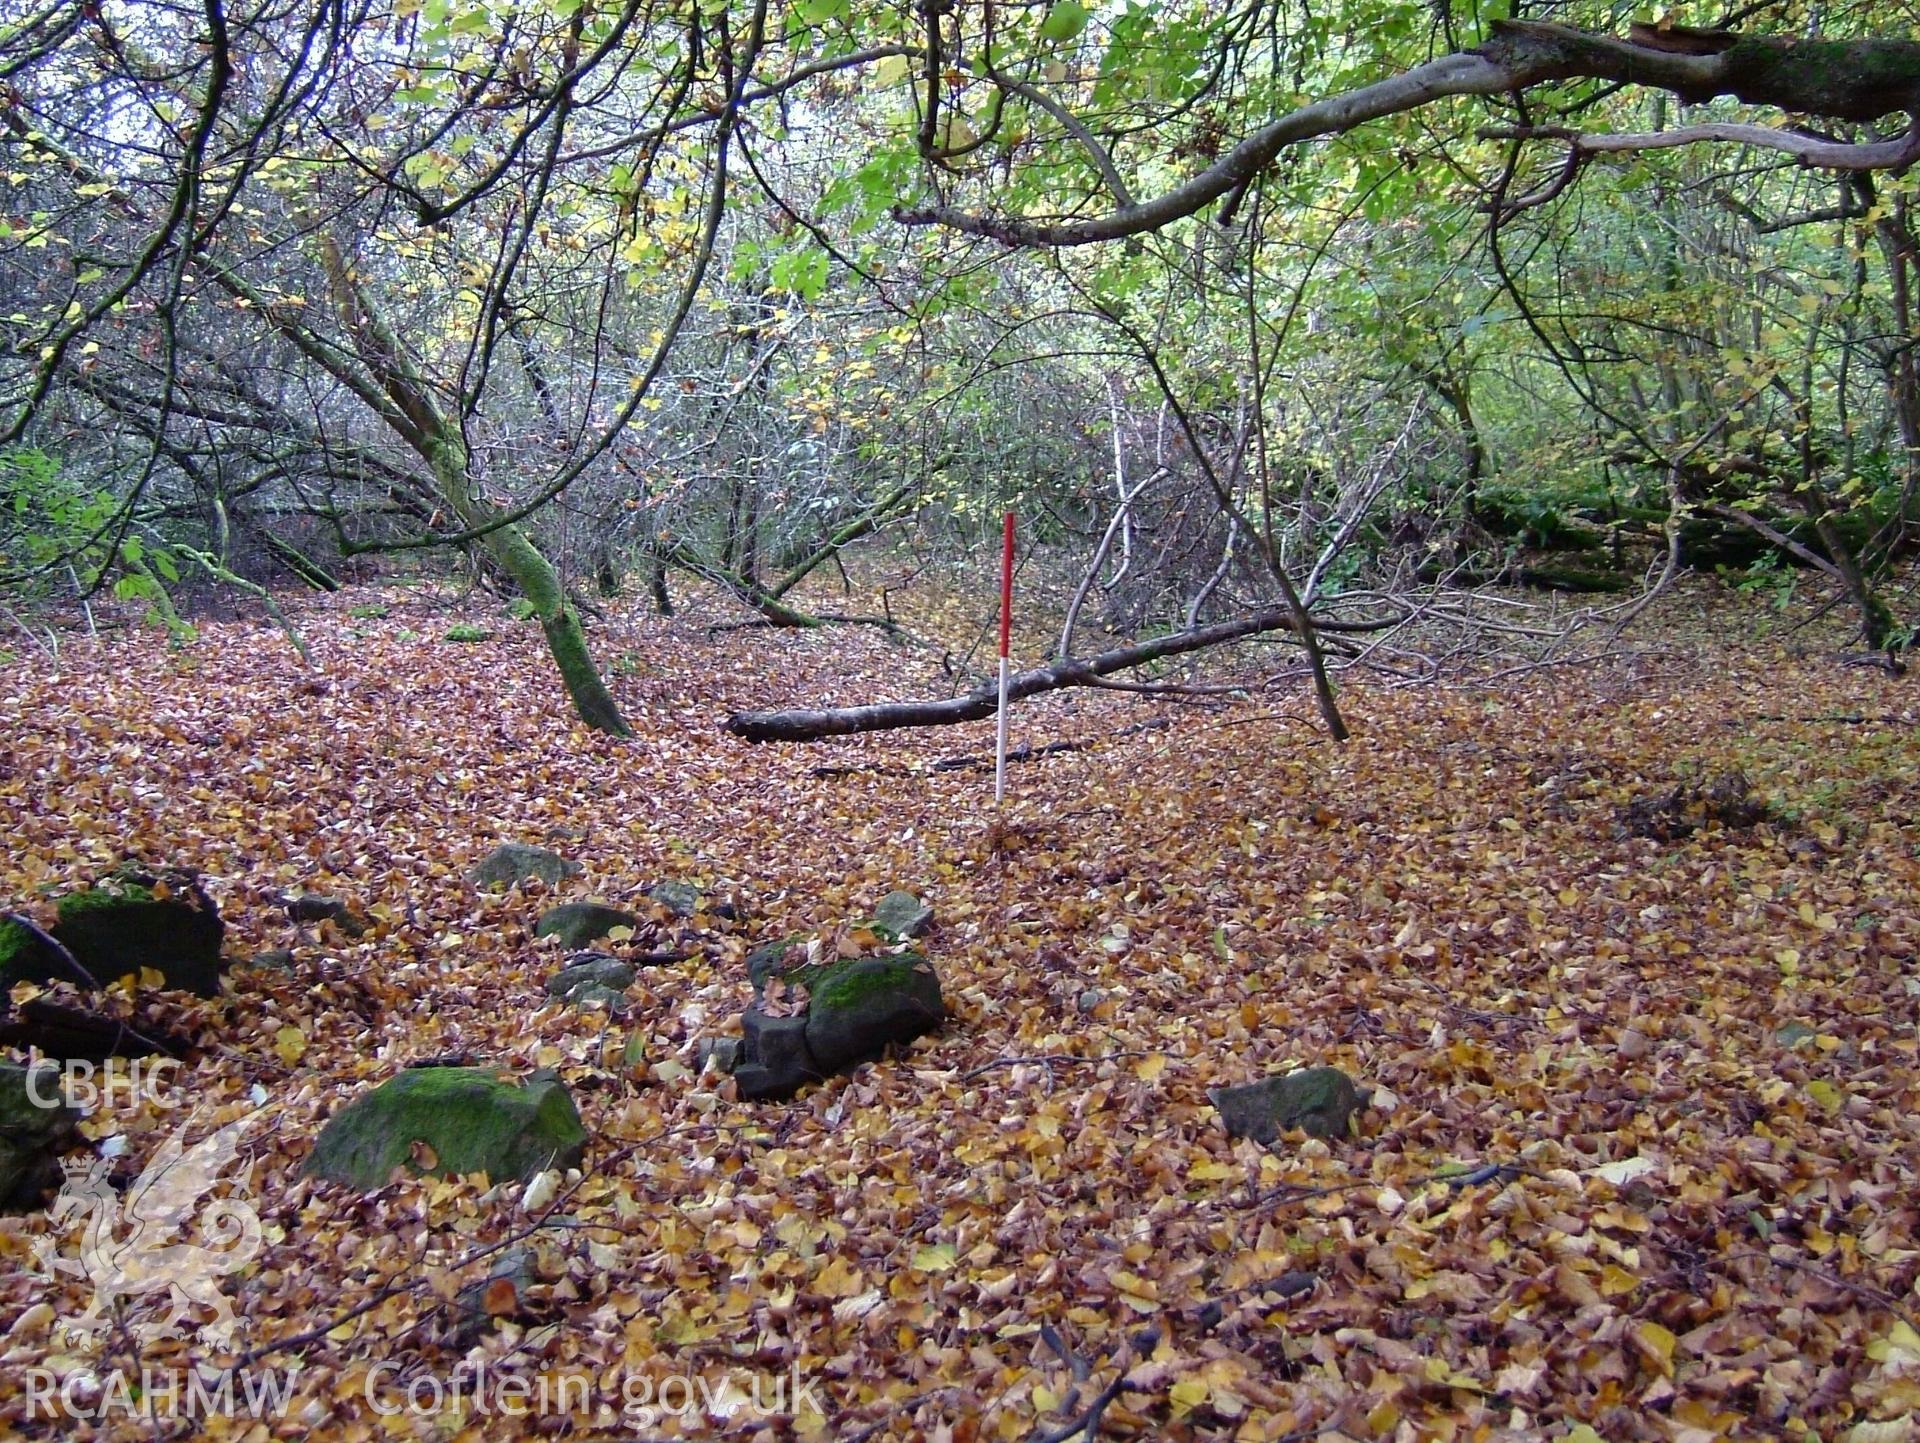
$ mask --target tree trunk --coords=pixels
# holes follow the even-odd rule
[[[334,310],[375,386],[355,389],[428,465],[442,498],[467,531],[480,531],[493,521],[473,491],[470,458],[457,422],[442,411],[432,390],[386,320],[352,276],[336,241],[324,234],[317,239],[318,254],[327,277]],[[590,727],[623,737],[631,734],[591,657],[579,619],[554,568],[517,525],[499,525],[478,538],[488,557],[518,586],[540,622],[562,682],[579,718]]]
[[[540,623],[564,687],[578,717],[590,727],[622,737],[631,734],[592,658],[577,614],[556,571],[518,526],[510,525],[490,530],[480,539],[488,556],[516,583]],[[471,490],[465,444],[449,424],[442,421],[439,433],[429,438],[429,461],[448,505],[466,528],[478,529],[488,522]]]
[[[670,618],[675,614],[667,582],[666,562],[656,554],[650,561],[650,587],[657,614],[664,618]]]

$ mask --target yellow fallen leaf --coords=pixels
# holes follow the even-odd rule
[[[1875,1362],[1900,1361],[1920,1361],[1920,1333],[1904,1320],[1897,1320],[1884,1337],[1869,1341],[1865,1350],[1868,1357]]]
[[[1845,1105],[1846,1097],[1833,1084],[1823,1079],[1815,1079],[1807,1084],[1807,1093],[1826,1113],[1835,1114]]]
[[[1634,1325],[1630,1336],[1638,1350],[1666,1376],[1672,1376],[1672,1357],[1677,1341],[1675,1335],[1659,1323],[1642,1319]]]
[[[1609,1264],[1602,1270],[1600,1288],[1603,1295],[1607,1297],[1619,1297],[1631,1292],[1639,1286],[1641,1280],[1616,1264]]]
[[[910,1265],[915,1269],[924,1272],[944,1272],[952,1269],[956,1264],[957,1252],[953,1244],[922,1245],[913,1252]]]
[[[1167,1063],[1166,1056],[1157,1053],[1136,1061],[1134,1068],[1137,1077],[1141,1080],[1149,1082],[1156,1081],[1163,1073]]]
[[[283,1027],[276,1032],[274,1045],[276,1053],[283,1063],[290,1067],[298,1063],[307,1050],[307,1041],[303,1031],[294,1027]]]
[[[1206,1402],[1209,1394],[1208,1386],[1202,1379],[1186,1378],[1174,1384],[1169,1390],[1169,1396],[1174,1405],[1176,1414],[1183,1415]]]

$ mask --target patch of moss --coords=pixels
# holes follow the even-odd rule
[[[488,628],[468,623],[456,623],[448,628],[443,637],[446,642],[468,644],[485,642],[492,639],[492,633]]]
[[[0,921],[0,975],[4,975],[7,968],[27,947],[31,939],[30,935],[25,929],[10,921]]]
[[[87,887],[61,897],[57,904],[58,917],[63,922],[89,910],[117,906],[132,902],[151,902],[156,899],[151,888],[141,883],[122,882],[112,886]]]
[[[896,991],[911,984],[910,973],[925,960],[917,953],[903,953],[889,956],[850,960],[812,969],[817,975],[810,988],[811,997],[821,1006],[831,1008],[848,1007],[875,993]],[[852,960],[883,964],[852,968]]]

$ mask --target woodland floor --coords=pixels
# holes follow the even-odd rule
[[[1327,743],[1302,690],[1197,708],[1077,691],[1020,708],[1015,743],[1092,742],[1015,766],[1003,841],[990,837],[991,775],[930,764],[991,747],[991,724],[804,747],[747,747],[719,730],[730,709],[941,694],[939,660],[864,630],[710,633],[706,617],[620,617],[594,634],[637,737],[619,743],[569,725],[536,632],[472,601],[497,640],[445,643],[453,613],[394,589],[387,618],[352,619],[371,592],[296,605],[324,674],[302,673],[273,629],[218,623],[180,652],[153,634],[67,642],[57,662],[23,649],[0,677],[0,900],[15,906],[130,854],[199,866],[223,909],[234,957],[293,946],[292,973],[235,968],[226,997],[148,1004],[205,1045],[186,1082],[199,1128],[271,1106],[230,1183],[260,1210],[269,1242],[248,1273],[230,1280],[252,1369],[299,1369],[283,1416],[54,1422],[25,1416],[29,1369],[185,1368],[189,1343],[95,1357],[49,1324],[85,1304],[84,1281],[59,1294],[30,1265],[45,1216],[0,1220],[0,1436],[1054,1438],[1121,1374],[1104,1437],[1905,1441],[1920,1436],[1917,1180],[1920,1176],[1920,680],[1841,665],[1815,631],[1765,638],[1772,614],[1722,596],[1711,627],[1698,622],[1703,585],[1629,637],[1637,657],[1451,688],[1345,683],[1350,745]],[[591,1400],[562,1414],[376,1412],[367,1378],[450,1380],[464,1355],[445,1343],[444,1301],[531,1223],[520,1190],[464,1181],[399,1183],[363,1199],[295,1176],[326,1115],[409,1060],[453,1053],[562,1071],[597,1142],[555,1225],[535,1232],[544,1278],[465,1358],[506,1374],[587,1379]],[[910,1052],[781,1104],[744,1105],[684,1064],[748,999],[742,956],[755,941],[860,917],[895,884],[923,891],[939,919],[928,944],[955,1016]],[[626,901],[658,879],[688,878],[737,901],[749,921],[705,957],[642,971],[627,1023],[545,1003],[556,955],[530,929],[552,897]],[[1351,1140],[1229,1142],[1205,1089],[1326,1062],[1378,1091]],[[1744,770],[1773,820],[1660,841],[1624,825],[1631,802],[1733,767]],[[714,1388],[798,1375],[825,1410],[766,1420],[718,1409],[622,1418],[622,1380],[706,1379]],[[551,844],[588,868],[555,893],[476,893],[462,872],[502,840]],[[377,923],[364,939],[292,928],[276,895],[296,885],[354,899]],[[87,1130],[125,1135],[130,1173],[186,1114],[124,1099]]]

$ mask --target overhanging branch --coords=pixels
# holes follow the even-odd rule
[[[1416,66],[1396,76],[1300,107],[1247,136],[1212,165],[1169,191],[1091,219],[1059,222],[987,215],[944,205],[895,210],[896,220],[908,225],[939,225],[1017,246],[1071,246],[1103,242],[1151,232],[1202,210],[1246,185],[1291,145],[1352,130],[1365,123],[1455,97],[1511,94],[1545,84],[1584,79],[1664,89],[1693,104],[1725,96],[1791,113],[1864,123],[1897,112],[1920,116],[1920,43],[1903,40],[1827,40],[1745,36],[1735,33],[1636,24],[1625,38],[1546,23],[1496,21],[1486,45]],[[1899,169],[1920,155],[1913,131],[1901,139],[1849,146],[1761,126],[1706,125],[1678,131],[1661,145],[1734,140],[1805,154],[1807,164],[1854,169]],[[1649,136],[1621,137],[1621,149],[1648,148]],[[1603,137],[1581,136],[1578,143],[1599,148]]]

